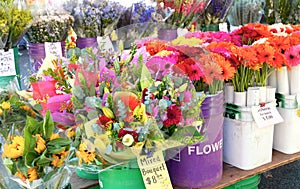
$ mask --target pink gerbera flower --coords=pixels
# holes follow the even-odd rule
[[[299,60],[300,56],[300,46],[292,46],[291,48],[286,51],[285,52],[285,56],[291,66],[295,66],[299,64],[300,58]]]

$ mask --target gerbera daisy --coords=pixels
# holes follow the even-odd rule
[[[297,46],[292,46],[291,48],[286,51],[285,52],[285,56],[287,60],[291,66],[295,66],[299,64],[300,59],[298,58],[300,58],[299,51],[299,47]]]
[[[234,67],[230,65],[232,64],[222,56],[218,54],[214,53],[213,54],[213,55],[216,61],[221,68],[222,70],[222,80],[228,80],[234,77],[235,71],[236,71]]]
[[[182,117],[182,113],[179,107],[178,106],[173,104],[169,108],[168,106],[167,113],[167,118],[164,122],[163,120],[163,125],[166,127],[170,127],[171,125],[175,125],[179,123],[180,123],[180,121]]]
[[[190,80],[194,81],[196,80],[200,80],[200,79],[203,75],[203,73],[199,66],[195,64],[191,65],[186,65],[186,68],[188,76],[190,79]]]
[[[21,136],[15,136],[13,139],[11,144],[4,144],[4,150],[2,156],[5,157],[12,158],[14,159],[19,157],[22,156],[24,149],[24,143],[25,141],[23,137]]]
[[[213,80],[215,79],[220,80],[218,79],[222,78],[222,70],[220,66],[216,63],[212,61],[209,62],[204,65],[204,82],[207,84],[212,84]]]

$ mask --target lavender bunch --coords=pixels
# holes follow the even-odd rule
[[[234,0],[211,0],[211,1],[204,13],[204,19],[202,20],[202,24],[207,24],[205,25],[212,24],[217,24],[226,21],[228,14],[229,14],[234,2]]]
[[[74,23],[74,18],[69,14],[63,11],[51,10],[46,10],[39,13],[35,16],[31,26],[25,35],[26,39],[31,43],[57,42],[64,41],[68,35],[68,31],[70,30]]]
[[[78,5],[73,11],[72,14],[73,15],[75,19],[74,30],[78,37],[83,38],[93,38],[101,35],[101,17],[102,11],[101,13],[102,6],[100,2],[96,1],[83,0],[83,2],[79,4]]]

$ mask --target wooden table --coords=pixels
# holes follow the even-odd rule
[[[300,152],[290,155],[284,154],[273,149],[273,153],[272,162],[264,165],[252,170],[245,171],[232,166],[228,164],[224,163],[222,180],[215,185],[200,189],[220,189],[233,184],[240,181],[252,176],[259,174],[287,164],[295,161],[300,159]],[[79,178],[76,174],[74,174],[71,179],[71,183],[72,189],[76,189],[89,188],[98,185],[98,181],[90,181]],[[186,188],[176,187],[173,189],[184,189]]]

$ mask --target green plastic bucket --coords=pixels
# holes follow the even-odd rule
[[[99,173],[99,182],[100,188],[105,189],[123,189],[127,188],[134,189],[145,189],[145,187],[141,173],[139,169],[137,168],[127,168],[122,167],[118,168],[115,168],[104,170]]]
[[[258,186],[260,182],[260,175],[255,175],[253,176],[248,178],[234,184],[224,188],[222,189],[258,189]]]
[[[75,171],[78,176],[84,179],[93,180],[98,180],[98,174],[101,169],[100,167],[91,165],[85,165],[81,167],[77,167]]]

